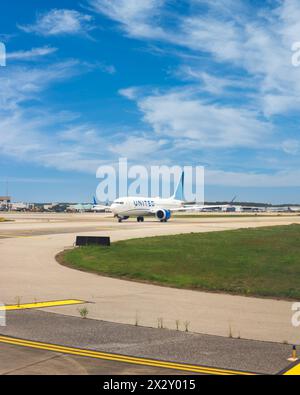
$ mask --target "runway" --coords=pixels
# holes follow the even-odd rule
[[[250,217],[206,218],[177,218],[164,225],[152,220],[141,224],[131,221],[118,224],[108,214],[25,214],[1,215],[16,221],[0,223],[0,268],[1,272],[0,283],[1,294],[0,301],[5,304],[30,303],[57,300],[76,299],[90,302],[87,306],[89,319],[134,325],[138,319],[139,326],[157,328],[158,319],[163,319],[166,328],[175,329],[178,319],[183,331],[185,322],[189,322],[190,332],[228,337],[230,333],[236,338],[300,344],[299,330],[291,325],[292,301],[281,301],[175,289],[103,277],[70,269],[59,265],[55,260],[55,255],[64,249],[72,247],[76,235],[99,235],[110,236],[113,241],[131,238],[195,232],[207,232],[230,229],[300,223],[300,217],[287,215],[264,217],[256,216]],[[79,313],[76,305],[63,306],[46,308],[46,311],[77,317]]]

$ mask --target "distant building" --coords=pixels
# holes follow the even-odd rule
[[[8,210],[10,202],[11,202],[11,197],[7,196],[0,196],[0,210],[3,211]]]
[[[0,196],[0,204],[9,204],[11,201],[11,197],[9,196]]]

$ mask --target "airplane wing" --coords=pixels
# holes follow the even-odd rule
[[[189,211],[198,211],[208,209],[221,209],[230,207],[230,205],[228,204],[224,205],[199,205],[187,206],[183,206],[184,210]]]
[[[200,211],[204,209],[219,209],[228,207],[228,205],[218,205],[214,206],[198,205],[194,205],[192,206],[184,206],[176,208],[174,208],[166,209],[169,211],[173,213],[174,212],[189,212]],[[159,210],[166,210],[165,208],[156,208],[149,211],[154,214]]]

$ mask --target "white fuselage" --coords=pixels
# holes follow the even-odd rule
[[[120,199],[115,200],[111,206],[111,210],[115,216],[122,217],[134,217],[155,215],[156,211],[161,210],[170,210],[180,208],[183,206],[183,202],[172,198],[164,199],[158,198],[130,197],[118,198]]]
[[[93,204],[92,211],[95,212],[105,212],[110,208],[108,207],[103,205],[95,204],[94,206]]]

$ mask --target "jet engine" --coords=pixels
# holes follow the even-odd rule
[[[171,217],[171,212],[170,210],[160,209],[156,212],[156,216],[158,220],[159,219],[162,222],[167,222]]]

